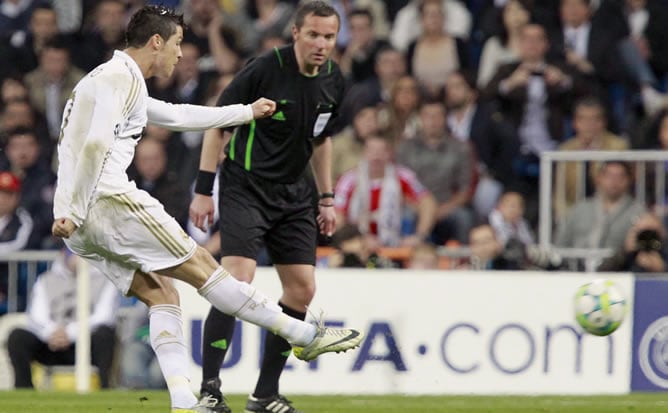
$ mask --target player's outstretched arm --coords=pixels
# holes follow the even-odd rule
[[[170,130],[183,131],[203,130],[217,128],[222,128],[247,123],[254,119],[272,115],[276,103],[268,99],[262,98],[250,105],[237,104],[218,107],[213,107],[185,104],[173,104],[148,97],[148,122]]]
[[[276,103],[270,99],[262,98],[258,98],[251,106],[253,110],[253,115],[255,119],[267,117],[272,115],[275,111],[276,107]]]

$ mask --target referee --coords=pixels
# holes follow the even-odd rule
[[[195,225],[204,230],[213,220],[214,205],[211,197],[218,155],[224,143],[226,156],[220,168],[219,206],[222,265],[242,281],[252,282],[256,268],[256,258],[261,247],[265,245],[278,273],[283,290],[279,303],[285,313],[303,320],[307,316],[305,312],[315,293],[315,258],[317,232],[331,236],[335,228],[331,171],[331,136],[338,122],[338,109],[344,93],[344,80],[338,66],[330,59],[340,26],[340,18],[336,10],[322,0],[304,3],[297,11],[292,32],[293,44],[273,50],[251,61],[235,78],[219,98],[218,105],[253,102],[262,95],[278,103],[273,117],[254,121],[234,130],[233,134],[218,129],[208,131],[205,136],[194,198],[190,208],[190,216]],[[211,408],[219,412],[231,412],[222,397],[219,375],[222,362],[234,332],[235,318],[219,311],[212,307],[204,325],[202,401],[209,400]],[[267,332],[260,374],[255,390],[247,401],[246,412],[269,412],[298,413],[289,400],[279,394],[278,381],[292,347],[285,339]],[[309,160],[319,193],[317,221],[313,210],[311,179],[306,171]]]

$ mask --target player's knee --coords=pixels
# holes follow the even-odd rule
[[[149,307],[149,308],[156,305],[180,305],[178,292],[171,282],[163,282],[159,288],[154,288],[149,291],[136,294],[137,298]]]
[[[172,283],[165,283],[161,289],[164,302],[160,304],[180,305],[179,295],[177,290]]]

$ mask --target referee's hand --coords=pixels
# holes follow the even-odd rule
[[[327,206],[319,205],[319,213],[317,217],[317,221],[321,234],[331,237],[336,229],[336,214],[335,210],[333,206]]]
[[[189,209],[189,216],[194,225],[202,231],[207,232],[209,225],[213,223],[214,213],[214,204],[213,197],[195,193]]]
[[[263,98],[259,98],[253,103],[251,105],[253,111],[254,119],[262,118],[270,116],[275,112],[276,106],[276,102],[269,99]]]

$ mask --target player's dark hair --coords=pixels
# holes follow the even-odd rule
[[[332,6],[325,2],[320,0],[315,0],[304,3],[296,12],[295,19],[295,25],[298,30],[303,26],[306,16],[313,14],[314,16],[325,17],[336,16],[340,28],[341,19],[337,11]]]
[[[154,34],[158,34],[166,41],[176,32],[178,26],[184,27],[183,16],[174,12],[173,10],[162,6],[144,6],[133,15],[127,27],[125,36],[127,47],[143,47],[146,43]]]

